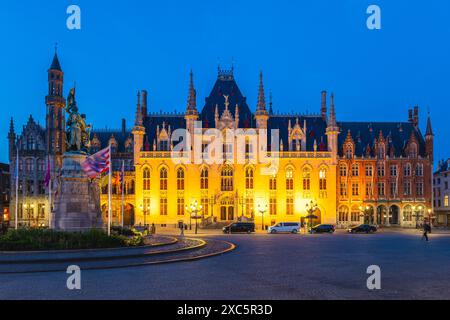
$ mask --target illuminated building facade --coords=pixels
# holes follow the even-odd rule
[[[313,213],[312,222],[331,223],[342,227],[365,221],[378,224],[410,227],[423,218],[431,207],[431,171],[433,156],[433,136],[429,118],[425,137],[420,133],[417,108],[411,110],[408,122],[337,122],[333,94],[328,97],[324,90],[321,96],[320,112],[316,114],[281,114],[273,112],[272,97],[267,105],[262,74],[259,83],[258,98],[253,112],[249,106],[236,81],[232,70],[219,70],[216,81],[201,110],[197,109],[197,100],[192,71],[190,75],[187,103],[184,111],[172,113],[149,111],[146,90],[138,92],[134,124],[130,130],[123,119],[119,130],[97,130],[91,134],[91,154],[111,144],[113,161],[113,174],[112,219],[115,224],[121,223],[123,209],[125,225],[154,223],[160,226],[175,226],[181,221],[186,224],[192,223],[190,205],[196,203],[203,226],[216,227],[237,220],[253,220],[259,228],[281,221],[305,221],[308,214]],[[62,88],[62,72],[58,62],[56,68],[50,67],[47,126],[45,130],[37,124],[26,125],[40,134],[35,140],[36,157],[25,148],[21,147],[19,158],[26,162],[28,153],[37,163],[31,168],[40,168],[32,175],[38,186],[43,180],[43,160],[49,153],[57,171],[59,160],[64,148],[60,141],[64,120],[57,111],[65,102],[60,99]],[[15,162],[15,141],[20,140],[22,146],[27,146],[28,131],[24,131],[18,139],[12,127],[10,134],[10,164]],[[209,146],[218,136],[222,137],[219,155],[223,162],[211,162],[207,160],[213,153]],[[107,217],[107,179],[103,179],[101,201],[105,222]],[[38,192],[35,207],[41,203],[48,207],[45,192]],[[119,175],[122,165],[125,169],[123,195],[119,181]],[[266,172],[271,165],[269,159],[276,159],[276,171]],[[26,174],[28,169],[24,170],[19,181],[27,181]],[[23,203],[30,202],[22,187]],[[61,74],[51,77],[53,68]],[[44,224],[48,210],[42,210]],[[180,128],[188,132],[179,137]],[[184,145],[184,149],[178,152],[177,146]],[[239,137],[236,132],[245,132]]]

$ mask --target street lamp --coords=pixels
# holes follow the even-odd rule
[[[190,206],[185,206],[186,211],[189,213],[190,221],[190,231],[191,229],[191,219],[193,218],[195,221],[195,234],[197,234],[198,228],[198,219],[202,217],[201,216],[197,214],[202,211],[203,207],[202,205],[198,205],[198,203],[196,199]]]
[[[263,208],[261,205],[262,204],[258,204],[258,210],[261,215],[261,226],[262,230],[266,229],[264,227],[264,214],[267,210],[267,204],[265,204]]]

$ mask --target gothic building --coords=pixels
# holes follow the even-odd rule
[[[333,94],[322,93],[319,114],[280,114],[274,112],[271,96],[267,104],[262,72],[259,78],[258,98],[254,110],[238,87],[233,70],[219,70],[216,81],[202,108],[198,108],[192,71],[189,80],[187,103],[182,113],[153,112],[147,101],[147,91],[138,91],[134,124],[130,130],[123,119],[119,130],[97,130],[91,133],[91,154],[111,144],[113,161],[113,189],[112,218],[114,223],[120,223],[122,207],[125,225],[154,223],[163,226],[172,226],[180,222],[190,223],[192,216],[191,204],[196,204],[203,225],[218,225],[239,219],[252,219],[259,227],[282,221],[300,221],[313,212],[315,222],[330,223],[345,226],[365,221],[385,225],[412,226],[414,215],[424,214],[431,206],[431,171],[433,156],[433,136],[429,118],[425,137],[420,133],[417,107],[406,122],[341,122],[337,120]],[[16,147],[19,147],[19,222],[26,224],[46,224],[49,206],[42,184],[48,155],[56,177],[64,151],[63,74],[56,54],[49,71],[49,92],[46,98],[47,116],[45,129],[36,123],[31,117],[21,134],[16,136],[12,122],[9,136],[11,173],[14,169]],[[222,138],[220,154],[224,161],[220,163],[206,161],[211,154],[208,145],[218,137]],[[107,217],[107,181],[103,178],[101,201],[105,221]],[[123,199],[119,181],[119,174],[122,164],[125,168],[125,184]],[[276,171],[266,172],[270,164],[266,159],[277,159]],[[243,148],[239,149],[239,138],[228,133],[243,131]],[[177,129],[187,129],[188,134],[180,138]],[[180,151],[175,150],[180,142],[186,147]],[[272,129],[277,132],[276,139],[272,139]],[[203,155],[197,162],[196,153]],[[191,145],[186,141],[196,141]]]

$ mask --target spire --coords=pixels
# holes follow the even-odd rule
[[[260,80],[258,94],[257,109],[257,113],[260,112],[266,112],[266,105],[264,92],[263,79],[263,75],[261,70],[260,72]]]
[[[191,69],[190,74],[190,80],[188,97],[187,104],[186,114],[195,115],[197,115],[196,100],[196,91],[194,87],[193,78],[193,73]]]
[[[137,94],[137,104],[135,118],[135,126],[142,126],[143,122],[142,119],[142,115],[140,101],[140,91],[138,91]]]
[[[51,66],[50,65],[50,70],[55,70],[62,71],[59,60],[57,55],[56,48],[55,46],[55,51]]]
[[[323,120],[326,121],[327,112],[326,101],[326,97],[327,93],[326,91],[322,91],[321,94],[321,115]]]
[[[146,90],[142,90],[142,104],[141,113],[143,118],[147,116],[148,112],[147,105],[147,92]]]
[[[9,134],[13,135],[14,133],[14,124],[13,117],[11,117],[10,121],[10,125]]]
[[[337,124],[336,123],[335,106],[334,105],[334,93],[331,93],[330,98],[330,110],[329,121],[328,125],[331,126],[336,127]]]
[[[432,129],[430,115],[429,111],[428,113],[427,123],[426,132],[426,136],[434,136]]]

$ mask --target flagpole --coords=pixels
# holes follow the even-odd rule
[[[18,205],[19,177],[19,151],[17,143],[16,145],[16,165],[15,172],[16,170],[15,185],[15,228],[17,231],[18,227]]]
[[[124,160],[122,160],[122,164],[121,173],[122,177],[121,194],[121,223],[122,229],[124,226],[124,183],[125,179],[124,174]]]
[[[111,230],[111,196],[112,190],[111,186],[112,176],[112,161],[111,148],[111,144],[109,144],[109,164],[108,191],[108,236],[110,236]]]

